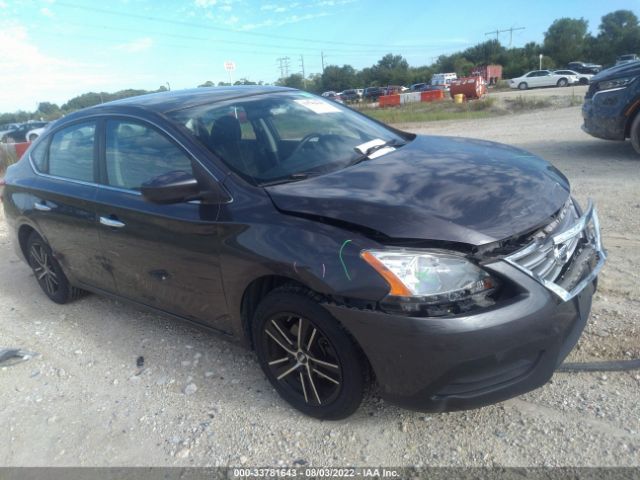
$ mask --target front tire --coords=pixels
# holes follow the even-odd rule
[[[349,335],[335,319],[307,292],[301,289],[283,287],[273,291],[264,298],[257,309],[252,326],[253,340],[259,362],[268,379],[281,396],[293,407],[305,414],[319,419],[334,420],[345,418],[357,410],[362,400],[366,384],[365,378],[366,364],[361,353]]]
[[[59,304],[64,304],[76,299],[81,295],[83,291],[72,286],[55,258],[49,245],[35,231],[30,235],[27,245],[27,258],[40,287],[50,300]]]
[[[526,82],[522,82],[518,85],[518,89],[521,90],[527,90],[528,88],[528,86]]]
[[[640,155],[640,113],[637,113],[631,126],[630,133],[631,142],[635,151]]]

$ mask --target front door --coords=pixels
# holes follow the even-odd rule
[[[219,206],[193,202],[169,205],[158,205],[145,200],[140,193],[141,185],[152,178],[173,171],[193,172],[191,156],[163,132],[139,120],[112,118],[105,122],[105,151],[103,157],[102,182],[104,186],[99,188],[96,199],[100,241],[113,273],[119,294],[136,301],[184,317],[202,322],[221,330],[226,330],[226,304],[222,286],[219,259],[219,238],[216,220]]]

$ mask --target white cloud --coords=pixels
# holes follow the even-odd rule
[[[116,48],[123,51],[130,53],[139,53],[150,49],[153,45],[153,39],[149,37],[144,37],[132,41],[128,43],[124,44],[117,45]]]
[[[240,27],[240,30],[246,31],[253,30],[258,28],[275,26],[277,27],[289,24],[296,23],[330,15],[328,12],[320,12],[320,13],[300,15],[291,15],[280,20],[276,21],[272,19],[268,19],[262,22],[258,23],[249,23],[244,25]]]
[[[205,8],[209,7],[214,6],[218,3],[217,0],[195,0],[195,2],[194,2],[196,6]]]
[[[225,24],[230,25],[237,25],[240,19],[236,16],[231,16],[225,20]]]
[[[8,5],[5,1],[1,0],[0,1],[0,9],[5,9],[9,6]]]
[[[82,64],[71,60],[45,55],[29,38],[26,28],[14,22],[0,22],[0,44],[4,47],[0,57],[0,103],[3,111],[10,111],[19,109],[34,110],[38,101],[49,101],[61,103],[78,94],[95,89],[100,89],[118,79],[114,76],[102,74],[99,66]]]
[[[46,7],[44,7],[40,9],[40,13],[45,16],[50,18],[54,17],[54,15],[52,11],[48,8]]]

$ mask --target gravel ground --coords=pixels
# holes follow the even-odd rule
[[[290,409],[268,384],[251,353],[206,332],[93,295],[66,306],[54,305],[41,293],[27,266],[15,256],[7,238],[6,224],[0,220],[0,346],[17,346],[40,354],[30,360],[0,368],[0,465],[7,466],[293,465],[486,466],[640,466],[640,372],[556,374],[546,387],[501,404],[467,412],[427,415],[399,409],[371,396],[352,418],[338,422],[323,422],[307,418]],[[591,196],[597,203],[610,259],[604,269],[588,327],[570,361],[640,358],[639,295],[640,233],[640,161],[629,144],[595,140],[580,131],[580,109],[575,107],[465,122],[446,122],[404,126],[410,130],[433,134],[470,136],[514,144],[546,157],[567,174],[581,203]],[[139,356],[144,356],[144,367],[135,365]]]

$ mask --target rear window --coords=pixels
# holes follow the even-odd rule
[[[94,122],[73,125],[54,133],[50,145],[48,159],[48,173],[55,176],[89,182],[94,182],[94,156],[95,134],[96,127]]]

